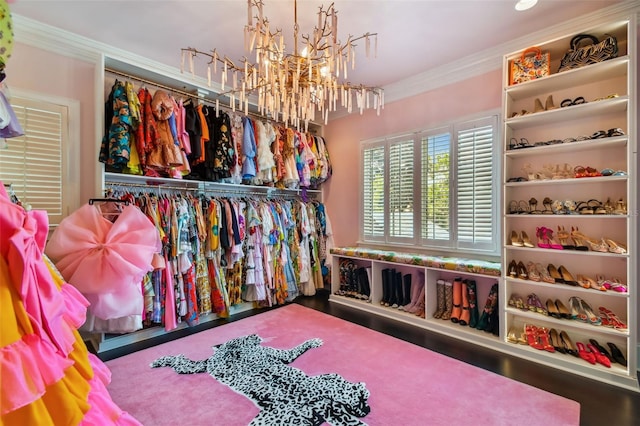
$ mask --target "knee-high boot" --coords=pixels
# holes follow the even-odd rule
[[[419,293],[417,302],[410,312],[417,316],[419,316],[423,318],[425,318],[425,299],[426,289],[424,284],[421,288],[420,295]]]
[[[381,271],[382,279],[382,299],[380,300],[380,304],[384,306],[386,306],[388,301],[389,289],[389,273],[390,269],[384,269]]]
[[[450,320],[452,312],[453,306],[453,286],[451,282],[445,281],[444,293],[445,307],[444,311],[441,317],[442,320]]]
[[[396,272],[395,268],[392,268],[388,270],[388,279],[387,277],[388,285],[388,296],[386,301],[385,306],[391,306],[395,303],[395,280]]]
[[[410,274],[405,274],[403,277],[403,299],[402,306],[409,304],[411,301],[411,293],[412,279],[412,275]]]
[[[433,318],[437,319],[441,318],[444,312],[445,308],[445,284],[444,280],[439,279],[436,284],[437,288],[436,287],[437,301],[437,311],[433,314]]]
[[[460,277],[456,277],[453,282],[453,307],[450,320],[455,323],[459,321],[461,314],[462,290],[462,280]]]
[[[393,308],[397,308],[402,305],[403,299],[403,283],[402,274],[399,270],[395,273],[394,286],[394,303],[390,304]]]
[[[468,286],[468,282],[466,279],[462,281],[462,288],[461,292],[462,298],[462,311],[459,320],[459,325],[465,326],[469,324],[470,320],[470,309],[469,305]]]
[[[406,312],[411,312],[411,313],[415,312],[415,308],[419,301],[419,296],[421,292],[424,288],[424,280],[417,279],[419,280],[415,280],[412,284],[411,293],[411,302],[403,307]]]
[[[489,324],[491,315],[493,317],[493,313],[497,305],[498,289],[498,285],[494,284],[491,289],[476,328],[479,330],[492,331]]]
[[[469,302],[470,316],[469,327],[476,328],[479,318],[479,313],[477,303],[476,284],[476,280],[468,280],[467,285]]]

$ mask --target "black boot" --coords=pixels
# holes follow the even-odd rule
[[[470,318],[469,327],[474,328],[477,326],[479,319],[479,312],[477,304],[476,284],[476,280],[468,280],[467,286],[469,303],[470,314]]]
[[[403,301],[401,305],[401,306],[405,306],[411,303],[411,293],[412,275],[410,274],[406,274],[403,278]]]
[[[397,275],[400,273],[395,270],[396,269],[391,269],[390,278],[391,286],[390,284],[391,290],[390,295],[389,306],[396,308],[397,308],[398,298],[398,280]]]
[[[497,311],[496,306],[497,308],[498,287],[497,283],[492,286],[486,302],[482,313],[479,320],[476,328],[479,330],[484,330],[492,333],[495,324],[490,325],[490,321],[494,311]],[[497,321],[493,321],[494,323]]]
[[[387,268],[382,270],[382,285],[383,295],[380,304],[384,306],[389,306],[388,301],[389,303],[390,285],[390,272],[391,270]]]
[[[362,267],[358,269],[358,277],[360,292],[360,299],[369,301],[370,291],[370,287],[367,273],[366,268]]]

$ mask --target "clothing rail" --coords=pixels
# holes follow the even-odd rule
[[[201,189],[197,187],[179,186],[160,185],[137,183],[122,182],[110,181],[104,181],[105,186],[131,187],[153,190],[161,191],[161,190],[198,191]]]
[[[231,108],[220,104],[208,99],[186,91],[161,84],[144,78],[129,74],[110,68],[105,67],[104,70],[109,73],[133,80],[172,92],[172,93],[181,95],[195,100],[202,101],[216,107],[217,110],[223,110],[228,113],[233,112]],[[276,121],[273,118],[251,112],[245,113],[237,108],[236,112],[244,115],[248,115],[260,119],[270,121]],[[317,133],[316,129],[307,128],[307,131],[313,133]],[[217,100],[221,95],[216,95]],[[317,123],[309,123],[317,126]]]

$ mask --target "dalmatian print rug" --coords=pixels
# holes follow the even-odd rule
[[[181,355],[160,357],[152,363],[150,367],[170,367],[180,374],[208,373],[222,383],[252,400],[261,410],[249,425],[320,425],[326,423],[336,426],[345,425],[366,425],[360,418],[365,417],[370,411],[368,400],[370,393],[363,383],[348,382],[338,374],[324,374],[316,376],[308,376],[300,369],[287,365],[308,350],[322,345],[321,339],[311,339],[291,349],[277,349],[260,345],[263,339],[254,334],[233,339],[223,344],[214,347],[214,354],[206,360],[191,360]]]

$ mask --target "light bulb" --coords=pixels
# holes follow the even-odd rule
[[[527,10],[531,8],[537,4],[538,0],[520,0],[515,4],[515,9],[518,11],[522,11]]]

